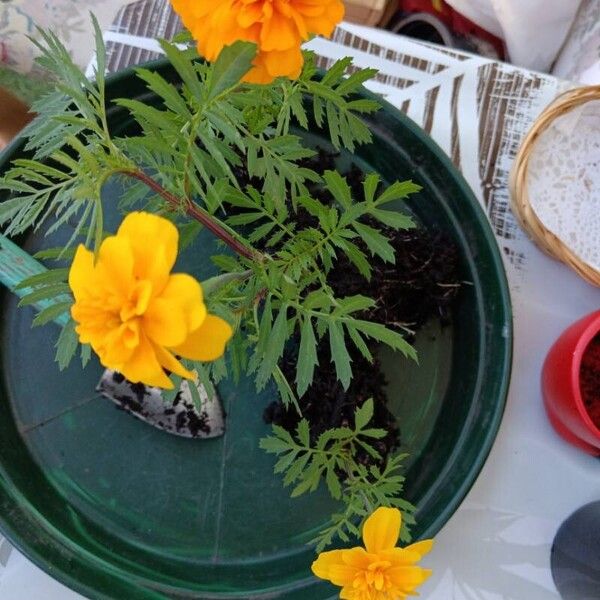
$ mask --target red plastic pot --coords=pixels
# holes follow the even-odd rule
[[[593,455],[600,456],[600,429],[596,427],[585,408],[580,388],[580,372],[582,357],[591,340],[600,332],[600,311],[596,311],[573,324],[559,337],[547,355],[542,372],[542,388],[545,407],[550,421],[558,433],[567,441],[579,448]]]

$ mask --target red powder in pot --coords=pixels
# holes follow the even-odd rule
[[[588,413],[598,428],[600,428],[600,334],[597,334],[589,344],[583,354],[580,371],[580,388],[584,403]]]

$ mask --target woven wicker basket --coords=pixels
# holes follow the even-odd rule
[[[523,228],[542,250],[574,269],[580,276],[593,285],[600,286],[600,272],[583,261],[553,233],[546,229],[532,208],[528,195],[527,176],[530,157],[540,135],[551,125],[554,120],[580,105],[593,100],[600,100],[600,85],[569,90],[561,95],[543,111],[525,138],[517,155],[511,172],[509,184],[513,211],[519,220]]]

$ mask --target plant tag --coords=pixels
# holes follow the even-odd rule
[[[8,289],[19,297],[23,297],[31,292],[31,288],[16,288],[22,281],[30,277],[47,271],[46,267],[3,235],[0,234],[0,283],[4,284]],[[42,300],[32,305],[39,311],[40,311],[60,301],[64,300],[64,297],[58,297],[51,300]],[[63,313],[53,321],[62,327],[69,321],[69,314]]]

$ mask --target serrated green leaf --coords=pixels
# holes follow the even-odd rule
[[[423,188],[410,180],[395,183],[387,187],[381,195],[375,201],[376,206],[380,206],[389,202],[396,200],[403,199],[414,193],[419,191]]]
[[[376,439],[381,439],[385,437],[388,433],[385,429],[372,428],[362,429],[360,433],[364,436],[370,437]]]
[[[85,368],[91,358],[91,346],[88,344],[81,344],[81,348],[80,355],[82,368]]]
[[[272,429],[275,435],[279,438],[286,442],[290,446],[295,446],[294,441],[290,433],[282,427],[278,425],[273,424]]]
[[[284,477],[283,482],[284,487],[288,486],[295,482],[299,478],[300,478],[311,457],[311,453],[304,453],[297,457],[297,458],[288,469]]]
[[[306,111],[303,105],[301,93],[297,92],[292,94],[289,99],[290,107],[292,113],[295,118],[300,126],[304,129],[308,129],[308,121]]]
[[[338,477],[333,468],[328,468],[326,471],[326,484],[331,495],[335,500],[341,499],[342,495],[342,488]]]
[[[270,221],[265,223],[264,223],[257,227],[247,236],[247,240],[251,243],[253,243],[266,237],[274,228],[276,224]]]
[[[370,398],[365,401],[361,407],[357,408],[354,414],[355,420],[355,430],[360,430],[366,427],[373,417],[374,411],[374,407],[373,400],[374,399]]]
[[[279,437],[273,436],[269,436],[259,439],[259,447],[268,453],[277,454],[288,451],[290,447],[288,443]]]
[[[370,204],[374,201],[375,196],[378,187],[380,183],[380,179],[378,173],[369,173],[365,178],[363,182],[364,197],[366,202]]]
[[[268,340],[257,375],[256,381],[259,390],[263,389],[273,372],[277,364],[283,353],[286,340],[288,339],[288,328],[287,313],[288,309],[287,305],[283,305],[279,310],[271,331]]]
[[[295,451],[290,451],[280,457],[276,463],[274,467],[274,473],[277,474],[285,472],[293,463],[297,456],[299,452]]]
[[[332,66],[331,64],[321,81],[322,85],[327,86],[332,86],[341,81],[343,76],[348,68],[352,63],[352,57],[346,57],[337,60]]]
[[[338,299],[339,307],[334,312],[335,315],[342,314],[350,314],[355,312],[367,310],[371,308],[375,305],[375,301],[371,298],[358,294],[356,295],[350,296]]]
[[[209,85],[209,99],[213,99],[229,89],[237,85],[245,74],[252,68],[252,64],[257,52],[257,44],[243,41],[237,41],[231,45],[225,46],[221,51],[217,59],[213,65]]]
[[[304,394],[312,382],[314,377],[314,368],[318,365],[317,344],[313,328],[310,317],[305,317],[302,326],[300,336],[300,344],[296,374],[297,393],[300,397]]]
[[[65,283],[58,283],[60,284],[47,285],[37,289],[23,296],[19,302],[18,306],[26,306],[36,304],[42,300],[46,300],[54,298],[58,296],[70,293],[70,287]]]
[[[388,240],[382,233],[371,227],[361,223],[355,222],[351,225],[359,235],[373,255],[377,255],[386,262],[393,263],[395,262],[395,252]]]
[[[14,289],[23,289],[40,285],[47,285],[66,281],[69,272],[69,268],[59,268],[45,271],[27,278],[20,282]]]
[[[345,338],[342,324],[338,321],[331,321],[329,325],[329,336],[331,356],[336,368],[336,374],[344,389],[348,389],[352,378],[351,359],[345,344]]]
[[[314,480],[308,479],[304,479],[294,488],[290,495],[291,498],[295,498],[309,491],[314,484]],[[318,485],[318,480],[317,483]]]
[[[346,328],[353,342],[357,348],[361,353],[369,362],[373,362],[373,357],[371,352],[360,334],[349,322],[346,327]]]
[[[393,349],[401,351],[404,355],[417,361],[417,354],[415,349],[404,338],[401,334],[388,328],[382,324],[357,319],[353,321],[352,325],[357,329],[366,335],[374,339],[387,345]]]
[[[208,279],[201,282],[202,289],[205,297],[208,297],[215,293],[228,284],[233,282],[242,280],[246,276],[250,275],[251,271],[247,271],[243,272],[229,272]]]
[[[296,199],[297,203],[303,207],[309,214],[315,217],[320,219],[325,217],[327,213],[327,209],[322,203],[315,199],[311,197],[305,196],[301,196]]]
[[[158,40],[163,51],[178,74],[193,96],[197,98],[202,98],[205,92],[203,85],[198,76],[192,60],[193,55],[188,51],[179,49],[176,45],[164,40]]]
[[[42,310],[33,320],[32,327],[43,325],[60,317],[67,313],[72,305],[72,302],[62,302],[60,303],[54,304]]]
[[[347,440],[353,437],[353,431],[349,428],[345,426],[327,430],[320,435],[318,442],[317,447],[323,449],[325,448],[328,442],[336,440]]]
[[[148,88],[156,93],[164,101],[166,106],[172,111],[177,114],[189,118],[192,116],[188,105],[175,86],[167,82],[158,72],[142,68],[135,68],[136,76],[148,84]]]
[[[299,422],[297,426],[296,435],[301,444],[305,447],[310,447],[310,433],[309,424],[307,420],[303,418]]]
[[[377,74],[379,70],[372,68],[367,68],[365,69],[360,69],[345,79],[337,86],[336,91],[338,94],[343,95],[358,91],[367,80],[374,78]],[[379,103],[371,100],[366,100],[366,102],[374,103],[379,107]]]
[[[374,209],[369,213],[379,221],[384,224],[395,229],[410,229],[415,227],[415,224],[412,218],[405,214],[395,211],[379,209]]]
[[[370,281],[372,268],[364,253],[354,244],[346,240],[338,239],[337,238],[333,240],[334,244],[342,249],[350,260],[356,267],[361,275]]]
[[[78,343],[78,337],[75,331],[75,323],[71,318],[62,329],[56,345],[56,354],[55,359],[61,371],[68,367],[77,349]]]
[[[381,460],[381,456],[379,452],[378,452],[369,444],[360,439],[356,440],[357,445],[367,452],[370,456],[376,460]]]
[[[351,190],[345,178],[341,174],[336,171],[328,170],[324,172],[323,177],[327,185],[328,190],[331,192],[335,199],[343,208],[348,209],[352,204]]]

